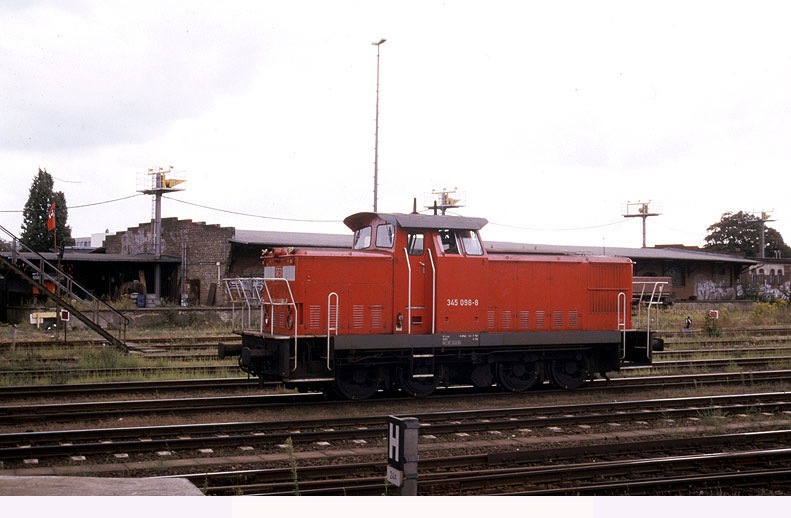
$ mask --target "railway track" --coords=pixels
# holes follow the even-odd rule
[[[216,346],[218,342],[238,343],[242,341],[238,334],[228,334],[226,335],[200,335],[185,337],[162,336],[154,337],[130,337],[126,340],[133,344],[137,344],[169,348],[189,347],[198,344],[209,346]],[[107,345],[105,340],[94,338],[70,339],[65,342],[59,339],[41,340],[19,340],[15,341],[15,347],[21,349],[32,348],[30,349],[56,347],[98,347]],[[0,350],[10,349],[12,342],[5,340],[0,342]]]
[[[145,414],[188,414],[279,407],[290,407],[294,405],[323,403],[343,404],[343,401],[327,401],[322,393],[304,393],[300,394],[263,394],[157,399],[142,399],[115,401],[100,401],[30,404],[12,404],[0,405],[0,424],[46,421],[63,422],[121,416]],[[768,371],[611,378],[609,381],[601,380],[586,383],[580,390],[626,391],[638,389],[712,385],[719,384],[752,384],[778,382],[787,382],[791,376],[791,370],[772,370]],[[223,387],[246,386],[254,389],[258,384],[253,380],[232,379],[178,380],[170,382],[99,383],[88,386],[81,394],[102,394],[105,386],[112,390],[139,392],[147,387],[148,391],[159,392],[164,386],[174,390],[195,391],[202,387]],[[79,394],[80,385],[51,385],[47,386],[12,387],[0,388],[0,396],[32,397],[39,396],[49,387],[51,393],[60,393],[61,387],[66,391],[73,386],[71,395]],[[431,398],[489,398],[491,393],[471,392],[468,387],[452,387],[445,390],[440,390]],[[403,401],[405,397],[391,399],[381,393],[380,397],[353,403],[358,406],[376,404],[386,400]],[[557,390],[547,385],[540,390]],[[25,392],[26,387],[32,391]]]
[[[193,365],[188,364],[177,366],[160,367],[104,368],[42,369],[26,370],[0,370],[0,378],[10,382],[16,379],[32,380],[39,379],[50,379],[54,376],[67,379],[82,379],[101,376],[106,378],[119,377],[159,377],[182,373],[196,373],[207,376],[238,373],[238,367],[232,358],[223,364]],[[638,372],[664,369],[668,370],[689,369],[703,369],[727,367],[732,368],[742,367],[747,368],[776,365],[791,364],[791,356],[771,356],[769,357],[742,357],[730,358],[656,361],[651,366],[622,367],[621,372]]]
[[[757,470],[755,460],[773,463],[788,461],[789,451],[786,446],[791,438],[791,429],[765,432],[724,434],[680,439],[663,439],[591,446],[576,446],[426,458],[419,461],[419,495],[474,494],[682,494],[701,488],[722,490],[733,487],[733,481],[739,481],[739,487],[766,487],[766,476],[779,475],[788,467]],[[299,495],[375,495],[387,493],[388,489],[382,480],[386,464],[382,461],[298,467]],[[189,479],[209,495],[296,495],[291,467],[236,471],[196,473],[179,476]],[[726,467],[726,472],[701,474],[701,463],[708,471],[713,466]],[[685,474],[668,475],[671,470]],[[650,469],[655,476],[645,477]],[[660,491],[651,488],[656,483]]]
[[[235,362],[230,361],[224,364],[186,365],[159,367],[102,368],[45,369],[0,370],[0,377],[8,381],[16,378],[29,379],[48,379],[54,376],[68,379],[72,378],[76,379],[102,376],[107,377],[127,377],[134,376],[145,378],[184,373],[195,373],[207,375],[232,373],[239,373],[239,368]]]
[[[0,400],[16,398],[21,399],[37,397],[50,397],[54,394],[74,396],[80,396],[100,394],[135,393],[190,392],[205,390],[220,390],[261,387],[257,379],[233,377],[231,378],[214,378],[152,381],[105,382],[95,383],[59,384],[12,386],[0,386]]]
[[[244,446],[273,450],[289,438],[296,444],[308,444],[327,441],[350,445],[356,440],[383,441],[386,433],[386,415],[372,415],[343,418],[134,427],[11,433],[0,434],[0,461],[5,462],[29,458],[58,457],[138,452],[196,450],[203,448],[221,448],[232,449]],[[415,413],[408,414],[421,420],[421,433],[429,433],[435,437],[444,435],[504,433],[517,431],[532,434],[534,429],[544,430],[551,434],[558,432],[554,428],[565,427],[638,423],[649,427],[649,421],[699,420],[701,415],[712,415],[714,419],[730,414],[782,413],[791,415],[791,392],[656,399],[614,402]]]
[[[149,346],[144,349],[140,348],[134,353],[142,357],[171,361],[192,361],[209,362],[217,360],[217,343],[186,343]],[[702,347],[695,349],[668,349],[652,353],[655,359],[666,358],[686,358],[699,356],[722,355],[729,355],[742,358],[749,355],[776,353],[787,353],[791,350],[791,346],[759,346],[745,342],[741,348],[716,348]],[[28,364],[32,362],[48,364],[67,364],[79,362],[79,356],[74,355],[64,356],[36,356],[28,354],[27,356],[14,359],[5,359],[8,364]],[[38,375],[45,370],[27,370],[22,372],[32,375]],[[690,343],[690,345],[700,345],[700,343]],[[786,343],[790,340],[783,340],[782,343]],[[172,352],[175,348],[179,352]],[[11,371],[2,371],[6,374]]]

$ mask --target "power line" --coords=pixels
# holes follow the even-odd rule
[[[326,220],[310,219],[288,218],[260,215],[240,212],[217,208],[164,196],[167,199],[181,203],[214,211],[238,215],[263,219],[283,221],[298,222],[323,223],[341,223],[341,220]]]
[[[78,184],[83,182],[81,181],[75,181],[62,179],[54,176],[55,175],[49,175],[54,179],[62,182],[69,183]]]
[[[66,208],[71,209],[81,208],[111,203],[128,199],[143,195],[138,193],[133,195],[128,196],[111,200],[80,205],[70,206]]]
[[[138,196],[142,194],[136,194],[120,198],[98,202],[79,205],[67,206],[67,210],[87,207],[94,206],[111,203],[124,200]],[[22,210],[0,210],[0,213],[20,213],[25,212]]]

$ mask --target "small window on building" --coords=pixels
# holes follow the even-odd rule
[[[783,280],[783,270],[778,270],[777,275],[777,283],[778,285],[782,285],[784,281]]]
[[[765,274],[763,269],[759,269],[759,282],[761,285],[765,284]]]
[[[376,236],[376,247],[389,248],[393,247],[394,239],[394,229],[393,225],[387,224],[382,224],[377,227]]]
[[[440,238],[443,252],[447,255],[453,254],[454,255],[459,255],[459,248],[455,232],[451,230],[440,230],[439,233]]]
[[[353,245],[353,249],[356,250],[365,249],[369,247],[371,243],[372,228],[368,226],[357,230],[354,235]]]
[[[423,255],[424,249],[424,237],[423,233],[409,232],[407,238],[407,250],[409,255],[418,256]]]
[[[771,268],[769,278],[769,283],[770,285],[774,285],[775,283],[775,270]]]
[[[479,256],[483,255],[483,249],[479,239],[476,233],[472,231],[461,231],[458,233],[467,255]]]

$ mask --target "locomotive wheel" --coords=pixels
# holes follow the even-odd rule
[[[478,388],[486,388],[492,385],[494,381],[494,377],[491,365],[489,364],[479,364],[471,371],[470,379],[474,386]]]
[[[343,366],[336,369],[335,376],[335,388],[339,394],[348,399],[355,400],[359,400],[366,399],[376,393],[380,383],[376,371],[367,368],[363,366]]]
[[[574,389],[578,388],[584,383],[586,371],[586,363],[584,357],[580,355],[574,358],[564,358],[552,360],[550,365],[549,374],[551,381],[557,386],[564,389]]]
[[[535,361],[531,361],[523,362],[517,361],[515,362],[502,362],[497,364],[497,375],[498,383],[503,389],[515,392],[524,392],[535,386],[541,377],[541,366],[539,362]]]
[[[435,375],[430,378],[413,378],[411,373],[405,372],[405,369],[399,368],[397,375],[397,382],[400,388],[406,393],[414,397],[425,397],[432,394],[441,381],[441,376]]]

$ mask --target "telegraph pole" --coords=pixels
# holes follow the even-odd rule
[[[771,214],[767,211],[761,211],[760,216],[760,257],[765,259],[765,223],[776,221],[769,219]]]
[[[655,210],[651,205],[650,199],[649,202],[635,202],[637,203],[628,202],[623,217],[629,218],[634,217],[638,217],[642,218],[642,248],[646,248],[646,221],[647,217],[661,215],[661,212]]]
[[[379,88],[380,84],[379,80],[380,60],[380,46],[387,40],[383,38],[371,44],[377,46],[377,57],[376,80],[376,105],[375,128],[375,148],[374,171],[374,189],[373,210],[376,214],[378,206],[377,199],[378,201],[378,143],[379,121]]]

